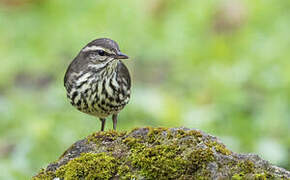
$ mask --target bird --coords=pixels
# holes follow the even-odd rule
[[[107,38],[99,38],[90,42],[82,48],[76,57],[72,61],[68,67],[64,77],[64,84],[67,96],[71,104],[80,111],[87,114],[97,117],[101,122],[101,131],[104,131],[107,117],[112,116],[113,124],[113,129],[116,130],[119,112],[127,105],[130,99],[131,91],[131,78],[128,69],[122,61],[130,58],[127,55],[121,52],[118,45],[114,40]]]

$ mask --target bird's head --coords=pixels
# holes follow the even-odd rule
[[[114,41],[110,39],[106,38],[101,38],[93,41],[87,44],[81,51],[79,55],[87,62],[89,66],[100,68],[108,65],[115,60],[124,59],[128,59],[129,57],[121,52],[117,43]]]

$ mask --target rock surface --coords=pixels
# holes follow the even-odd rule
[[[286,170],[273,165],[254,154],[238,154],[227,149],[217,138],[195,129],[179,128],[141,128],[135,129],[130,132],[118,132],[114,131],[102,132],[97,132],[82,140],[78,141],[74,144],[56,161],[48,165],[47,169],[42,169],[33,179],[114,179],[238,179],[290,179],[290,172]]]

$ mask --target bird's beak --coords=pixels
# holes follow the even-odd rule
[[[116,59],[128,59],[129,57],[121,52],[118,52],[118,53],[115,58]]]

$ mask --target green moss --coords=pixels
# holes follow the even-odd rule
[[[137,177],[134,173],[130,168],[130,166],[125,163],[121,164],[118,167],[118,172],[116,176],[117,177],[121,179],[127,180],[132,179],[136,179]],[[120,162],[126,162],[126,160],[120,160]]]
[[[237,174],[234,174],[232,177],[233,180],[242,180],[246,179],[263,180],[268,180],[275,179],[275,178],[272,173],[266,171],[258,168],[256,167],[255,166],[254,162],[248,159],[237,163],[238,164],[230,165],[233,167],[232,170],[233,172],[237,172]]]
[[[202,136],[203,135],[199,132],[201,131],[194,130],[190,130],[186,131],[179,129],[178,131],[177,129],[177,134],[176,136],[178,139],[183,138],[189,136],[191,136],[195,138],[195,140],[199,141]]]
[[[262,173],[263,174],[255,174],[255,180],[267,180],[267,178],[266,174]]]
[[[179,139],[185,137],[189,135],[189,133],[183,130],[177,130],[177,135],[175,136]]]
[[[184,148],[182,145],[174,144],[163,144],[155,143],[162,139],[161,133],[167,132],[167,137],[173,135],[166,129],[160,128],[158,129],[149,129],[148,136],[148,144],[146,147],[145,143],[141,143],[140,139],[128,137],[122,141],[129,146],[131,150],[131,153],[129,157],[131,163],[134,168],[139,169],[140,174],[147,178],[152,179],[154,178],[161,179],[165,177],[171,179],[169,178],[173,178],[182,177],[183,174],[189,174],[193,175],[198,169],[206,167],[207,163],[214,160],[213,152],[210,148],[193,150],[194,151],[187,155],[182,154]],[[200,133],[196,131],[178,131],[179,138],[195,135],[200,138]]]
[[[92,142],[96,144],[98,144],[103,141],[113,141],[117,139],[118,137],[122,137],[127,133],[125,132],[119,132],[112,130],[110,131],[99,131],[87,137],[87,139],[89,143]]]
[[[244,177],[244,173],[241,173],[233,175],[231,179],[234,180],[244,180],[245,178]]]
[[[180,153],[178,146],[170,145],[157,145],[153,147],[138,146],[130,151],[133,151],[129,158],[133,167],[139,169],[140,174],[149,179],[162,179],[166,178],[167,179],[176,178],[180,176],[184,173],[186,165],[186,160],[183,159]]]
[[[243,161],[238,163],[237,165],[238,171],[241,173],[236,174],[231,178],[235,180],[245,179],[249,179],[262,180],[273,179],[273,176],[266,172],[258,173],[255,171],[259,170],[255,168],[255,163],[250,160],[245,160]]]
[[[147,142],[150,143],[160,144],[162,139],[163,138],[165,138],[162,135],[162,133],[166,132],[169,129],[167,128],[156,128],[148,127],[148,131],[149,129],[147,136]]]
[[[208,162],[212,161],[214,160],[214,156],[212,150],[209,148],[205,148],[207,149],[196,149],[191,152],[188,157],[188,162],[189,164],[188,169],[189,173],[193,173],[199,169],[200,168],[205,168]]]
[[[270,180],[275,178],[271,175],[266,174],[268,173],[260,173],[254,174],[241,172],[241,173],[233,175],[232,178],[234,180],[242,180],[246,179],[261,180]]]
[[[131,148],[137,145],[141,142],[141,140],[133,137],[129,137],[125,138],[122,142]]]
[[[211,140],[210,142],[206,142],[206,145],[209,147],[215,147],[213,148],[217,151],[216,152],[226,155],[228,155],[232,154],[232,152],[226,148],[223,144],[220,144],[214,141],[212,142]]]
[[[81,154],[81,156],[70,161],[65,165],[56,170],[56,177],[63,178],[67,180],[79,179],[83,178],[88,179],[108,179],[112,177],[113,175],[117,173],[117,162],[115,158],[111,156],[104,153],[100,153],[96,154],[92,153],[84,153],[86,154]]]
[[[275,179],[275,177],[271,174],[267,172],[265,172],[261,173],[255,174],[255,180],[268,180]],[[281,179],[283,179],[282,177]]]
[[[238,167],[240,167],[241,171],[245,173],[253,173],[255,169],[255,167],[254,163],[250,160],[246,160],[244,161],[243,161],[239,163],[238,162]]]
[[[38,175],[33,177],[32,179],[35,180],[53,180],[51,179],[55,178],[55,174],[54,173],[50,171],[46,171],[43,169],[42,168]]]
[[[182,178],[184,174],[191,174],[190,177],[192,177],[197,170],[201,168],[205,168],[208,162],[214,160],[214,158],[212,150],[208,148],[206,149],[198,149],[194,151],[187,155],[182,154],[184,149],[181,145],[175,144],[161,144],[157,143],[163,138],[162,133],[166,132],[167,137],[169,136],[174,137],[168,130],[163,128],[155,129],[149,128],[147,136],[147,140],[149,144],[140,143],[140,140],[135,138],[128,137],[122,141],[131,148],[131,153],[129,159],[131,163],[134,168],[138,169],[140,174],[149,179],[159,179]],[[196,131],[178,131],[178,139],[183,137],[195,135],[200,138],[200,133]],[[189,179],[188,175],[185,179]]]

